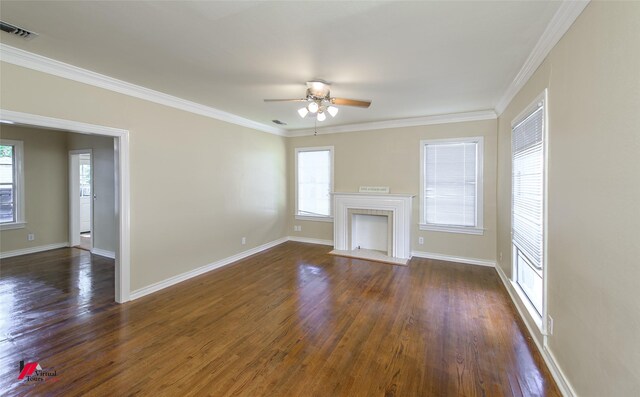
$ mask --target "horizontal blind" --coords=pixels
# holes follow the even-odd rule
[[[297,165],[297,183],[298,205],[298,215],[321,216],[330,216],[331,166],[331,150],[318,150],[316,151],[302,151],[298,152]]]
[[[476,227],[477,175],[477,155],[478,146],[477,142],[450,142],[442,143],[426,144],[424,148],[425,167],[424,194],[425,222],[429,224]]]
[[[538,107],[522,121],[513,127],[512,136],[512,196],[513,242],[537,269],[543,269],[543,188],[544,156],[543,147],[544,125],[544,106],[541,102]]]

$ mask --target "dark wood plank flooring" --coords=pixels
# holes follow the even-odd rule
[[[2,260],[0,271],[0,395],[127,396],[447,396],[560,396],[558,391],[493,269],[417,258],[404,267],[327,255],[331,247],[290,242],[124,305],[113,304],[113,261],[78,249],[63,249]],[[38,361],[44,370],[57,372],[45,382],[18,381],[19,360]]]

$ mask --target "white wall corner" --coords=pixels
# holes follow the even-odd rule
[[[496,267],[496,262],[493,260],[480,259],[476,258],[461,257],[441,254],[421,251],[412,251],[412,256],[421,258],[439,260],[458,263],[491,267]]]
[[[577,395],[558,363],[552,351],[545,345],[540,344],[539,340],[532,336],[535,334],[534,327],[529,323],[528,318],[525,314],[526,309],[521,307],[520,300],[509,279],[500,266],[495,266],[496,270],[516,309],[527,329],[527,331],[530,335],[556,383],[561,393],[565,397],[576,397]],[[545,340],[548,337],[544,336]]]
[[[540,38],[519,71],[495,106],[495,111],[498,116],[501,115],[515,96],[522,88],[542,63],[553,48],[568,30],[589,3],[590,0],[579,0],[575,1],[563,1],[551,20]]]

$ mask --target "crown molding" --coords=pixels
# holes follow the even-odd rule
[[[0,60],[12,64],[105,89],[145,100],[207,117],[253,129],[281,136],[286,135],[285,130],[253,121],[218,109],[200,104],[110,77],[26,51],[0,43]]]
[[[420,117],[371,122],[329,127],[318,128],[316,133],[326,134],[352,132],[373,130],[420,126],[440,124],[497,119],[497,114],[492,110],[484,110],[471,112],[435,115]],[[315,133],[314,129],[289,130],[286,136],[293,137],[312,135]]]
[[[495,110],[496,114],[500,116],[515,96],[522,88],[546,58],[549,53],[568,30],[585,8],[589,4],[590,0],[580,0],[578,1],[563,1],[559,8],[547,26],[545,30],[518,73],[513,80],[496,105]]]

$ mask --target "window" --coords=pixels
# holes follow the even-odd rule
[[[333,147],[314,147],[310,148],[295,148],[296,164],[296,218],[300,219],[319,220],[331,221],[332,212],[331,197],[331,193],[333,189]]]
[[[0,225],[1,229],[8,229],[24,227],[24,206],[23,183],[23,145],[22,141],[7,140],[0,140]]]
[[[420,210],[421,220],[420,229],[438,231],[473,234],[483,234],[483,180],[482,176],[483,162],[483,138],[479,137],[439,140],[421,140],[421,198]]]
[[[514,273],[515,282],[523,294],[530,312],[540,320],[543,314],[544,228],[545,160],[545,99],[543,93],[512,125],[512,238]]]
[[[80,197],[91,197],[91,173],[90,154],[80,154],[80,162],[81,160],[79,176],[80,182]],[[89,162],[87,163],[81,163],[83,162]]]

